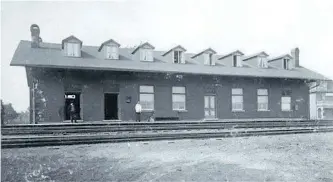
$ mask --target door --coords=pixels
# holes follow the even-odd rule
[[[80,105],[81,94],[77,92],[73,93],[74,92],[66,92],[65,95],[65,107],[64,109],[65,113],[64,117],[65,116],[64,120],[70,120],[69,106],[72,102],[74,104],[76,113],[77,120],[81,120],[81,116],[82,117],[80,113],[81,113],[81,103]]]
[[[215,105],[215,96],[204,96],[204,103],[205,101],[204,106],[205,118],[216,118]]]
[[[104,119],[107,120],[118,120],[118,94],[112,93],[105,93],[104,96]]]

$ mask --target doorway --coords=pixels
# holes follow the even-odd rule
[[[107,120],[118,120],[118,94],[114,93],[105,93],[104,96],[104,119]]]
[[[215,96],[211,96],[212,95],[208,96],[204,96],[204,106],[205,118],[210,119],[214,119],[216,118],[215,105]]]
[[[81,120],[81,116],[80,111],[81,113],[80,102],[80,98],[81,94],[77,92],[66,92],[65,95],[65,106],[64,110],[65,116],[64,120],[70,120],[70,116],[69,109],[68,109],[70,104],[73,103],[75,107],[75,112],[77,119],[77,120]]]

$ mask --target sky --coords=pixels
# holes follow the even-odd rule
[[[148,40],[158,50],[167,50],[179,44],[186,48],[188,52],[196,53],[211,46],[219,54],[224,54],[238,49],[247,54],[252,54],[257,52],[264,51],[272,57],[289,53],[295,46],[300,48],[300,65],[306,67],[333,79],[333,58],[330,54],[333,50],[333,0],[327,0],[139,0],[114,0],[112,1],[104,1],[86,2],[82,1],[68,2],[53,1],[43,2],[1,2],[1,97],[5,103],[12,103],[14,108],[19,111],[25,111],[29,105],[29,92],[24,68],[9,66],[15,50],[20,40],[30,40],[30,25],[35,23],[39,25],[41,31],[40,35],[44,42],[61,43],[62,40],[70,35],[74,35],[83,41],[83,45],[93,45],[98,46],[103,42],[111,38],[115,40],[125,47],[137,45]]]

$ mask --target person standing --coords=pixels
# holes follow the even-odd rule
[[[74,120],[75,124],[77,122],[76,119],[76,109],[74,104],[72,103],[71,103],[68,108],[70,116],[71,123],[73,123]]]
[[[135,106],[136,117],[136,121],[140,122],[141,115],[142,107],[139,101],[138,101],[136,105]]]

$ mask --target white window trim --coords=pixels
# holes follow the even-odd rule
[[[268,89],[261,88],[263,89],[257,89],[257,107],[257,111],[270,111],[269,108],[269,96]],[[267,109],[261,109],[258,107],[259,105],[258,99],[259,100],[258,98],[260,97],[260,96],[265,97],[263,96],[267,97]],[[264,94],[259,94],[259,90],[266,90],[267,94],[266,95]]]
[[[147,112],[154,111],[155,107],[155,90],[154,86],[150,85],[140,85],[139,88],[139,100],[141,103],[141,94],[149,94],[153,95],[153,108],[147,108],[149,109],[145,108],[142,108],[142,112],[149,111]],[[153,91],[152,92],[148,91],[141,91],[141,86],[145,86],[152,87],[153,89]],[[142,106],[142,105],[140,102],[141,106]]]
[[[292,107],[291,109],[292,105],[291,102],[292,104],[292,100],[291,96],[281,96],[281,111],[286,112],[291,112],[292,111]],[[289,97],[290,98],[289,107],[290,105],[289,109],[290,107],[289,111],[288,109],[283,109],[282,106],[283,105],[282,100],[283,97]]]
[[[282,62],[282,68],[285,70],[290,70],[292,66],[291,65],[291,60],[289,59],[284,58]],[[286,68],[284,67],[285,63],[284,65],[285,61],[287,62],[286,65],[287,67]]]
[[[115,60],[119,59],[119,47],[115,45],[106,45],[105,48],[105,57],[106,59]],[[112,51],[113,47],[114,49],[115,47],[116,51],[115,53],[113,52]],[[115,54],[115,58],[111,56],[113,55],[111,54]],[[108,51],[110,51],[110,58],[108,52]],[[108,50],[109,49],[111,50]]]
[[[72,42],[66,42],[65,45],[65,50],[66,48],[65,52],[67,57],[81,57],[81,52],[80,43]],[[69,46],[73,47],[72,48],[72,52],[70,55],[69,50]],[[77,50],[76,51],[74,47],[76,47],[76,46],[73,45],[77,45],[77,46]]]
[[[183,112],[187,112],[186,105],[187,101],[186,103],[186,87],[184,86],[173,86],[172,89],[172,110],[175,111]],[[178,109],[173,107],[173,102],[174,104],[173,96],[175,95],[183,95],[185,97],[184,104],[184,109],[179,109],[178,107]],[[184,93],[180,93],[180,92],[177,93],[173,91],[173,88],[177,88],[178,87],[184,88]]]
[[[244,96],[243,89],[241,88],[232,88],[231,91],[231,108],[232,112],[245,112],[244,107],[244,98],[243,94]],[[242,96],[242,109],[237,109],[233,108],[233,96]],[[241,93],[232,93],[234,89],[241,89]]]
[[[174,64],[181,64],[185,61],[183,60],[184,58],[184,51],[176,50],[174,50],[172,55],[172,59]],[[175,55],[176,51],[178,54],[178,59],[176,63],[175,61]]]
[[[263,57],[259,57],[258,60],[258,64],[260,68],[268,68],[268,60],[267,59]]]
[[[153,62],[154,58],[153,54],[153,50],[152,49],[142,48],[140,50],[140,61],[151,62]],[[142,59],[145,58],[147,59]]]

